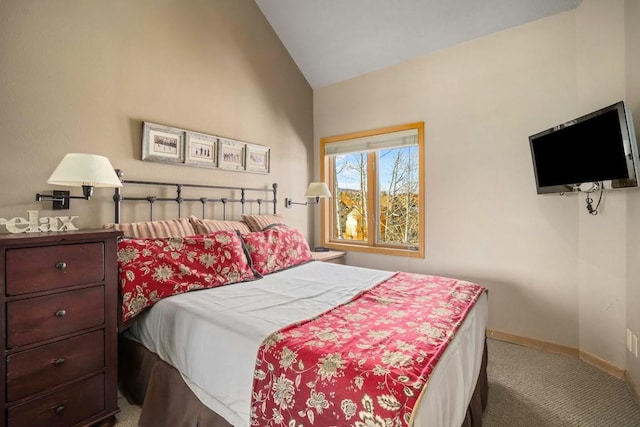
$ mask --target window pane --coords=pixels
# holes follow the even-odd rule
[[[331,187],[333,198],[323,204],[322,214],[322,242],[330,248],[380,254],[413,257],[424,257],[424,123],[420,122],[329,137],[321,138],[322,167],[321,176]]]
[[[367,241],[367,213],[366,209],[367,191],[367,156],[365,152],[334,156],[335,185],[333,201],[335,205],[334,213],[336,217],[334,221],[336,225],[333,230],[335,239],[357,241]]]
[[[394,244],[415,246],[419,245],[419,191],[418,146],[404,147],[377,151],[378,175],[378,183],[377,214],[378,222],[376,242],[384,244]]]

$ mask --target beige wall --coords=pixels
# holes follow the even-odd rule
[[[487,285],[490,290],[490,328],[582,349],[619,367],[625,367],[624,337],[627,283],[626,226],[627,198],[638,198],[638,191],[607,192],[605,206],[597,217],[586,215],[584,195],[537,195],[527,136],[631,95],[625,92],[625,1],[586,0],[575,10],[504,31],[335,85],[314,91],[314,138],[316,143],[321,137],[403,123],[425,120],[426,150],[426,259],[410,259],[355,253],[348,254],[349,264],[461,277]]]
[[[628,275],[626,287],[626,327],[640,338],[640,219],[640,192],[629,193],[627,204],[627,226],[629,232],[627,238],[627,267]],[[626,59],[626,87],[627,99],[635,120],[636,136],[640,139],[640,71],[640,28],[637,24],[640,20],[640,0],[626,0],[625,5]],[[626,356],[626,369],[636,387],[640,387],[640,360],[627,351]]]
[[[596,216],[590,215],[584,208],[584,197],[578,197],[581,204],[578,217],[579,229],[579,261],[578,265],[580,289],[578,297],[579,305],[579,337],[580,349],[622,367],[625,365],[625,316],[626,282],[626,203],[630,191],[612,192],[606,193],[605,208]],[[624,0],[588,0],[576,9],[577,55],[577,108],[582,111],[591,111],[625,98],[625,45]]]
[[[159,179],[227,185],[269,186],[273,181],[280,185],[278,210],[292,223],[309,233],[311,217],[302,210],[283,210],[284,197],[302,196],[311,177],[308,165],[312,159],[312,90],[253,1],[249,0],[98,0],[3,0],[0,4],[0,137],[2,151],[0,162],[3,184],[0,188],[0,218],[25,217],[27,209],[39,209],[41,215],[78,214],[81,228],[94,227],[113,220],[110,189],[96,189],[96,198],[90,202],[73,200],[70,211],[49,211],[51,204],[34,202],[35,192],[48,192],[54,188],[46,184],[46,180],[65,153],[78,151],[107,155],[115,167],[123,169],[127,179]],[[149,121],[270,146],[272,150],[272,174],[262,175],[141,162],[141,121]]]

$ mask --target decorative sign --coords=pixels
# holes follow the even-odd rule
[[[45,217],[39,218],[37,210],[27,210],[28,218],[16,217],[8,220],[4,218],[0,218],[0,225],[5,225],[6,229],[11,233],[30,233],[52,231],[66,231],[79,230],[71,221],[80,217],[76,216]]]

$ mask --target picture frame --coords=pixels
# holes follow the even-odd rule
[[[142,160],[167,163],[184,163],[185,134],[184,130],[147,122],[143,122]]]
[[[190,166],[212,168],[216,168],[218,165],[218,138],[214,136],[195,132],[187,131],[186,133],[185,158],[185,165]]]
[[[177,164],[188,166],[264,174],[270,173],[270,147],[247,143],[241,141],[209,134],[148,122],[143,122],[142,151],[141,160],[148,161]]]
[[[245,170],[249,172],[267,174],[270,172],[270,148],[265,146],[250,144],[246,144],[246,151]]]
[[[224,138],[218,138],[218,164],[219,168],[230,170],[243,171],[245,167],[245,145],[247,144],[241,142]]]

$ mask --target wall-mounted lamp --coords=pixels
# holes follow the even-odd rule
[[[52,195],[48,195],[36,194],[36,201],[53,201],[53,209],[69,209],[70,199],[80,199],[89,200],[93,194],[94,187],[122,187],[122,183],[116,174],[108,158],[99,155],[79,153],[67,153],[47,181],[48,184],[65,186],[82,187],[83,191],[83,196],[70,196],[70,191],[62,191],[54,190]]]
[[[315,201],[299,202],[293,202],[290,198],[285,198],[285,207],[287,208],[291,207],[292,204],[301,205],[318,204],[320,198],[328,198],[332,197],[331,193],[326,183],[324,182],[311,182],[304,196],[308,198],[315,198]]]

